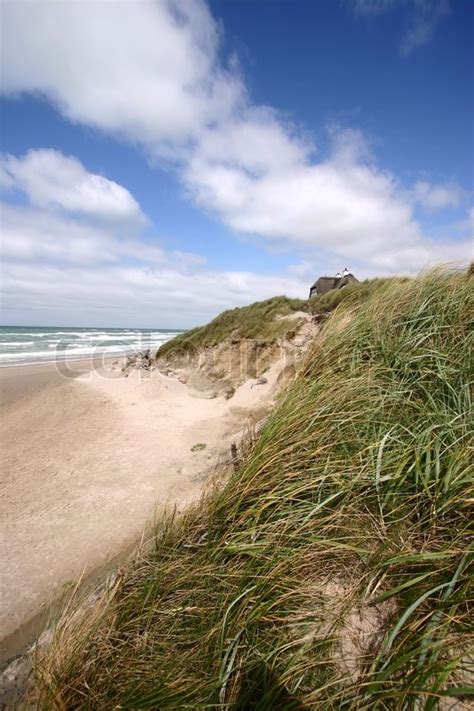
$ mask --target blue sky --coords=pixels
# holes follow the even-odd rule
[[[350,266],[360,278],[389,274],[414,274],[433,263],[469,261],[473,251],[473,2],[460,0],[210,0],[163,0],[156,2],[29,2],[4,0],[2,7],[1,183],[2,187],[2,322],[11,324],[170,327],[186,327],[207,321],[221,310],[280,293],[304,297],[314,277]]]

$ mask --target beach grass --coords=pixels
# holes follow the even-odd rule
[[[224,311],[208,324],[185,332],[162,345],[157,352],[157,358],[167,357],[191,353],[195,353],[199,350],[220,344],[226,339],[257,339],[272,343],[287,333],[290,329],[294,328],[294,322],[286,320],[282,317],[291,315],[305,307],[306,302],[298,299],[291,299],[285,296],[278,296],[261,302],[256,302],[251,305]]]
[[[110,601],[92,615],[63,618],[48,656],[38,661],[36,673],[42,708],[62,709],[219,709],[272,711],[276,709],[431,709],[470,708],[474,668],[472,538],[473,471],[472,458],[472,366],[474,282],[467,274],[445,269],[427,273],[414,280],[392,279],[371,289],[360,300],[350,288],[323,326],[296,379],[287,387],[260,435],[229,480],[180,517],[164,516],[155,530],[153,547],[125,570]]]
[[[306,311],[315,315],[323,315],[332,312],[339,304],[349,302],[353,305],[360,304],[371,295],[383,289],[394,279],[392,277],[383,278],[367,279],[361,282],[352,282],[340,289],[333,289],[322,295],[316,295],[311,298],[301,307]],[[410,281],[408,277],[400,277],[395,280],[399,284]]]
[[[391,279],[373,279],[350,284],[342,289],[330,291],[324,295],[305,300],[278,296],[246,306],[225,311],[206,325],[186,331],[162,345],[156,353],[157,359],[196,353],[204,349],[218,345],[227,340],[255,339],[270,344],[282,338],[295,329],[295,320],[284,317],[295,316],[299,311],[318,316],[327,315],[343,302],[360,303],[372,293],[383,287]]]

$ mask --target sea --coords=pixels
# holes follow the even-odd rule
[[[115,356],[119,358],[126,355],[148,350],[155,351],[164,343],[183,331],[168,329],[121,329],[117,328],[33,327],[0,326],[0,367],[63,361],[110,357]]]

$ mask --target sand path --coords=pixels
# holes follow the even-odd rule
[[[126,378],[119,373],[102,370],[86,372],[74,379],[66,379],[51,371],[47,377],[26,382],[19,369],[15,375],[20,386],[13,395],[11,388],[0,409],[2,424],[1,448],[2,470],[0,513],[2,524],[2,573],[0,587],[0,626],[4,658],[11,655],[15,632],[83,574],[101,565],[139,537],[157,506],[176,505],[180,508],[199,496],[206,476],[241,428],[252,410],[270,402],[278,371],[276,366],[268,375],[268,384],[252,388],[250,383],[244,384],[230,401],[220,398],[205,400],[179,382],[154,371],[150,374],[137,371]],[[206,444],[205,450],[191,451],[196,443]]]

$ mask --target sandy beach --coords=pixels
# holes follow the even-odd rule
[[[208,399],[180,382],[155,370],[148,372],[137,370],[124,377],[119,366],[75,362],[67,378],[52,364],[0,369],[2,434],[1,441],[2,472],[1,493],[2,547],[2,575],[0,597],[1,656],[4,661],[30,642],[29,623],[82,576],[106,564],[140,537],[146,524],[163,505],[181,508],[199,497],[207,477],[213,472],[220,457],[228,455],[230,444],[240,433],[250,413],[257,408],[270,405],[279,367],[270,368],[267,383],[254,388],[247,381],[229,401],[222,397]]]

